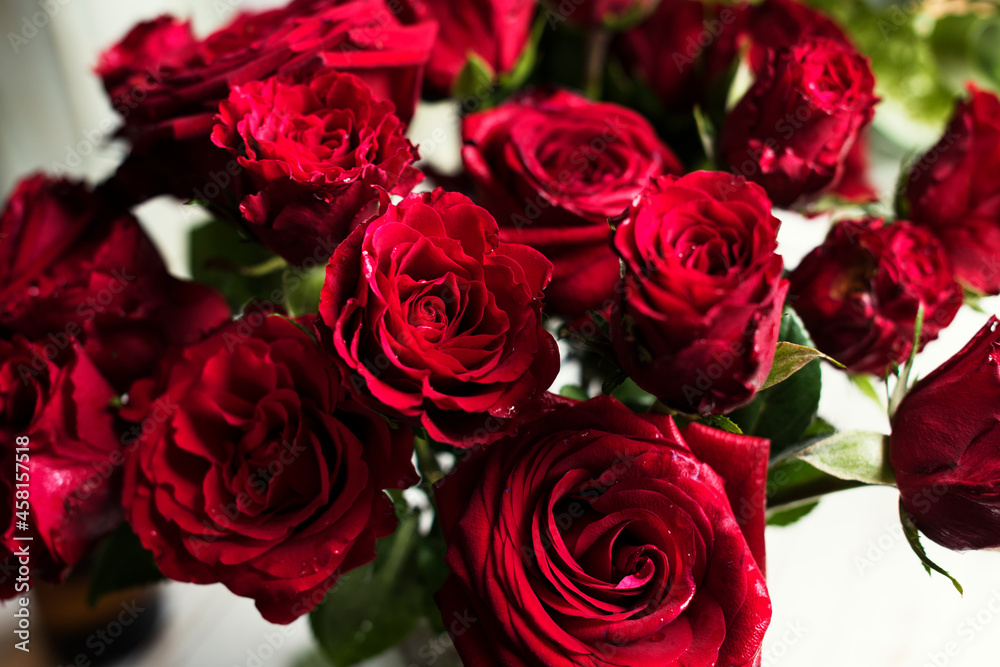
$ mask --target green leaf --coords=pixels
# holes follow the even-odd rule
[[[565,397],[580,401],[584,401],[588,399],[587,391],[575,385],[565,385],[559,390],[559,395]]]
[[[281,269],[285,263],[275,261],[275,255],[255,241],[244,236],[234,224],[220,220],[214,220],[192,230],[189,239],[189,256],[190,268],[193,279],[220,289],[232,309],[238,311],[249,301],[255,298],[263,298],[271,300],[276,296],[280,297]],[[263,266],[273,268],[262,275],[254,275]]]
[[[466,63],[456,79],[452,91],[453,97],[462,100],[479,100],[478,110],[484,110],[490,106],[488,102],[496,92],[497,87],[496,83],[497,77],[496,73],[488,62],[471,50],[468,54]]]
[[[656,397],[640,388],[631,378],[627,378],[624,382],[617,387],[612,393],[614,397],[634,411],[641,413],[648,412],[653,405],[657,401]]]
[[[342,575],[323,603],[310,614],[310,623],[316,639],[334,667],[347,667],[380,654],[398,644],[409,635],[426,612],[425,590],[418,577],[412,576],[416,560],[418,515],[413,514],[401,523],[395,534],[378,542],[375,562]]]
[[[834,359],[812,348],[785,341],[779,341],[776,347],[774,361],[771,371],[762,388],[766,389],[778,384],[789,378],[811,361],[818,359],[824,359],[843,369],[845,367]]]
[[[794,457],[811,465],[818,470],[843,480],[851,480],[876,485],[895,485],[895,476],[888,457],[888,436],[878,433],[855,431],[837,432],[816,442],[793,454]]]
[[[538,17],[533,25],[530,38],[514,66],[509,72],[499,74],[499,81],[504,91],[509,94],[522,88],[529,78],[534,70],[538,60],[538,47],[547,25],[543,12]]]
[[[775,512],[767,518],[767,525],[772,526],[785,527],[795,523],[813,511],[819,505],[819,501],[812,501],[796,506],[792,506],[786,509],[781,509]]]
[[[817,416],[803,434],[803,438],[810,438],[823,437],[834,434],[837,429],[822,418]]]
[[[731,433],[741,435],[743,434],[743,432],[736,423],[727,417],[720,415],[712,415],[704,418],[702,421],[709,426]]]
[[[701,144],[708,161],[713,164],[715,163],[715,142],[717,137],[716,130],[707,114],[704,113],[700,107],[696,106],[693,111]]]
[[[948,578],[960,594],[964,595],[964,590],[960,583],[944,569],[936,564],[928,557],[924,548],[920,541],[919,532],[911,516],[907,513],[900,499],[900,517],[906,538],[913,551],[918,556],[929,576],[934,570]]]
[[[882,399],[871,380],[870,376],[866,374],[852,373],[848,375],[852,383],[867,397],[872,399],[879,407],[883,407]]]
[[[92,607],[105,595],[136,587],[154,584],[165,579],[157,567],[152,551],[147,551],[126,521],[97,548],[87,598]]]
[[[292,317],[309,314],[314,314],[318,312],[320,296],[326,277],[326,265],[320,265],[309,269],[298,267],[287,267],[282,276],[282,286],[285,304],[288,314]]]
[[[785,381],[760,392],[751,404],[728,415],[746,434],[770,438],[772,457],[777,457],[802,440],[803,434],[812,423],[818,409],[822,382],[819,360],[814,359]],[[799,320],[792,310],[786,309],[779,334],[779,340],[803,346],[812,347],[812,342],[805,333]]]

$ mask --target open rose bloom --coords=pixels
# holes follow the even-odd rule
[[[887,509],[911,548],[897,576],[948,575],[947,554],[925,552],[921,537],[955,551],[1000,549],[1000,323],[994,318],[960,351],[931,374],[923,356],[958,349],[954,328],[974,321],[1000,290],[1000,101],[992,52],[981,52],[997,24],[980,3],[972,16],[949,16],[959,3],[917,3],[901,23],[843,8],[849,23],[800,0],[276,0],[271,7],[222,7],[213,26],[168,14],[141,21],[92,59],[95,73],[120,121],[108,134],[121,163],[80,165],[103,180],[39,173],[17,179],[0,210],[0,600],[18,610],[48,600],[34,585],[87,588],[101,611],[142,585],[165,580],[203,585],[273,624],[312,629],[320,660],[346,667],[395,653],[410,667],[767,667],[783,656],[785,623],[833,605],[808,583],[842,583],[804,531],[764,544],[780,531],[816,530],[843,543]],[[885,664],[891,659],[837,652],[872,643],[815,631],[788,661],[812,667]],[[967,27],[976,82],[953,102],[955,66],[927,69]],[[825,495],[871,485],[899,490],[870,498],[860,518],[814,510]],[[932,148],[903,145],[906,111],[948,127]],[[944,608],[880,592],[913,616]],[[85,644],[55,658],[76,666],[98,659]],[[882,628],[868,603],[851,607],[859,623]],[[885,655],[913,661],[910,643],[886,647]],[[194,646],[193,665],[227,662]],[[789,594],[810,590],[808,609],[790,604]],[[879,631],[886,641],[912,642],[912,633]],[[248,665],[267,660],[266,649],[239,659]],[[9,66],[29,68],[47,60],[26,57]],[[800,582],[799,561],[818,571]]]

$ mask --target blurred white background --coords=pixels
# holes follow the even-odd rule
[[[1000,664],[1000,553],[956,554],[929,544],[928,553],[965,585],[964,598],[941,576],[928,577],[906,543],[899,526],[895,490],[879,488],[847,492],[824,500],[818,509],[792,528],[768,528],[768,575],[775,614],[765,647],[764,666],[859,667],[985,667]],[[117,122],[91,70],[100,51],[121,37],[135,22],[167,11],[192,19],[199,35],[229,19],[236,10],[276,3],[245,0],[4,0],[0,7],[0,191],[5,197],[17,179],[33,170],[60,171],[95,180],[111,172],[122,156],[122,149],[111,142],[106,129]],[[311,636],[303,618],[286,629],[263,622],[250,601],[235,597],[222,586],[166,585],[166,615],[156,642],[126,664],[147,667],[289,666],[310,650]],[[854,387],[843,374],[825,367],[821,415],[840,428],[889,431],[884,410]],[[146,204],[138,213],[177,275],[186,276],[186,233],[198,220],[190,209],[167,200]],[[451,139],[423,152],[444,168],[457,166],[457,125],[447,104],[421,110],[410,131],[417,144],[443,126]],[[955,322],[918,360],[917,370],[922,376],[960,349],[988,317],[964,307]],[[781,214],[785,223],[781,236],[782,251],[790,268],[825,236],[826,221]],[[887,190],[893,186],[901,151],[884,150],[876,158],[877,181]],[[10,614],[0,613],[1,637],[9,637]],[[0,662],[13,665],[18,656],[7,658],[9,646],[3,639]],[[913,137],[911,148],[924,148],[933,137]],[[990,298],[981,305],[992,314],[1000,302]],[[38,656],[27,664],[56,664]],[[403,664],[389,656],[377,664]]]

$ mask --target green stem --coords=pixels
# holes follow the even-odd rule
[[[275,256],[255,266],[245,267],[239,268],[239,274],[248,277],[258,277],[265,276],[287,267],[288,263],[285,259],[279,256]]]
[[[825,495],[845,490],[867,486],[864,482],[845,480],[827,476],[813,481],[785,488],[778,488],[767,496],[767,508],[768,512],[779,509],[789,509],[795,506],[813,502]]]
[[[412,550],[419,523],[419,515],[413,514],[402,521],[397,529],[393,543],[384,563],[378,572],[378,576],[384,581],[391,582],[395,581],[406,563]]]
[[[586,59],[585,82],[584,90],[587,97],[594,100],[600,99],[603,91],[603,83],[608,52],[611,40],[613,34],[606,28],[602,26],[589,29],[586,39]]]

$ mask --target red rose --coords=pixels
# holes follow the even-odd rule
[[[74,340],[54,358],[49,357],[42,342],[29,342],[21,336],[0,340],[0,459],[4,465],[0,475],[0,561],[26,544],[30,549],[32,574],[57,582],[121,522],[120,477],[116,468],[124,459],[110,404],[116,393]],[[0,583],[0,597],[13,597],[14,576],[6,576]],[[29,531],[16,527],[26,514]],[[17,535],[31,535],[32,541],[15,541]],[[17,562],[8,561],[0,566],[11,565],[16,573]],[[28,482],[27,491],[17,485]]]
[[[213,130],[212,141],[235,156],[249,181],[240,210],[257,235],[267,246],[296,264],[313,255],[319,238],[343,239],[356,224],[372,214],[365,209],[378,203],[377,185],[396,195],[406,195],[422,176],[411,164],[419,157],[415,148],[404,136],[405,126],[393,113],[391,102],[377,102],[363,81],[354,76],[327,70],[302,81],[278,77],[234,87],[228,99],[221,103],[219,121]]]
[[[962,303],[962,292],[951,276],[950,267],[941,246],[930,233],[907,222],[885,225],[882,220],[842,221],[832,228],[824,244],[808,255],[791,275],[791,300],[819,349],[841,362],[853,371],[884,375],[893,363],[903,363],[911,354],[916,319],[920,305],[925,309],[921,346],[937,338],[939,331],[952,322]]]
[[[521,57],[528,43],[537,0],[477,0],[473,2],[455,2],[451,0],[401,0],[405,17],[417,21],[433,21],[439,25],[436,41],[426,71],[427,87],[434,96],[449,96],[457,78],[466,65],[470,53],[477,55],[498,74],[510,72]]]
[[[116,174],[114,196],[138,202],[165,192],[182,198],[215,200],[210,191],[231,187],[239,170],[238,164],[209,141],[219,104],[229,96],[232,88],[274,76],[305,77],[327,68],[358,75],[368,85],[376,99],[393,101],[398,116],[406,122],[412,117],[436,32],[433,22],[404,25],[398,16],[399,6],[388,0],[295,0],[283,8],[239,14],[233,22],[200,41],[178,35],[190,28],[167,17],[140,25],[103,56],[99,70],[113,106],[125,120],[121,133],[133,143],[133,151]]]
[[[768,441],[726,433],[693,423],[681,434],[669,416],[637,415],[607,396],[549,414],[525,427],[518,435],[472,455],[438,485],[436,493],[451,576],[437,596],[442,615],[465,664],[481,666],[520,665],[576,666],[671,665],[750,667],[760,662],[761,642],[772,612],[763,574],[764,497]]]
[[[176,280],[169,275],[155,247],[133,216],[109,217],[100,200],[81,184],[37,175],[22,181],[13,193],[0,219],[0,326],[42,342],[48,358],[54,358],[77,338],[103,375],[121,392],[133,381],[149,373],[167,348],[191,343],[230,318],[230,311],[221,295],[206,286]]]
[[[997,407],[1000,402],[1000,322],[993,316],[965,348],[915,385],[900,404],[891,424],[890,458],[904,507],[919,529],[936,542],[948,548],[958,550],[1000,548],[1000,435],[997,428]]]
[[[970,287],[987,294],[1000,294],[1000,187],[995,176],[1000,170],[1000,101],[995,94],[969,86],[969,99],[959,103],[942,139],[915,163],[908,174],[905,195],[910,219],[932,230],[942,240],[958,279]]]
[[[168,16],[137,25],[124,39],[103,54],[97,69],[117,110],[121,108],[127,127],[143,133],[155,129],[179,139],[211,133],[216,106],[228,95],[231,87],[274,76],[308,72],[328,67],[360,75],[381,99],[393,100],[400,115],[407,119],[413,114],[423,70],[435,35],[432,23],[404,26],[386,0],[295,0],[284,7],[260,12],[241,12],[233,21],[200,42],[191,36],[189,27]]]
[[[340,373],[307,333],[283,317],[248,316],[165,361],[157,377],[134,385],[124,416],[134,420],[145,418],[137,446],[127,463],[123,496],[129,522],[168,578],[201,584],[221,582],[236,594],[253,598],[264,619],[287,624],[316,606],[342,573],[373,560],[375,539],[391,534],[396,525],[394,509],[383,488],[407,488],[418,480],[411,465],[412,441],[407,429],[392,429],[382,418],[359,405],[344,392]]]
[[[612,341],[623,369],[641,387],[675,409],[703,414],[728,412],[751,401],[770,373],[788,282],[782,279],[783,259],[775,253],[779,221],[771,215],[771,205],[762,189],[739,177],[717,172],[696,172],[683,177],[662,177],[638,197],[615,234],[614,245],[624,261],[624,289],[620,290],[610,317]]]
[[[634,111],[612,104],[592,102],[574,93],[563,91],[526,95],[492,110],[468,116],[463,125],[465,167],[477,185],[478,200],[497,217],[505,241],[527,244],[542,252],[554,265],[553,281],[546,293],[547,310],[574,319],[584,315],[588,309],[600,309],[610,299],[619,276],[619,262],[610,245],[608,219],[620,215],[653,177],[684,172],[681,164],[670,149],[661,142],[648,121]]]
[[[752,66],[755,72],[766,71],[769,51],[787,47],[816,38],[824,38],[840,42],[847,46],[851,46],[851,41],[840,27],[824,13],[796,0],[767,0],[751,7],[747,29],[752,45],[750,56]]]
[[[711,89],[730,68],[738,53],[738,40],[744,32],[749,3],[744,2],[732,5],[694,0],[662,0],[650,17],[621,37],[616,46],[628,71],[638,78],[641,84],[648,87],[669,112],[688,113],[697,104],[704,104]]]
[[[842,175],[847,156],[864,127],[871,121],[877,99],[873,94],[874,80],[868,61],[847,44],[826,38],[814,38],[771,52],[766,69],[758,74],[755,83],[727,117],[720,138],[720,157],[733,171],[764,186],[775,205],[786,206],[818,195],[836,183]]]
[[[500,242],[498,226],[490,214],[462,195],[441,191],[409,196],[396,206],[383,197],[383,213],[352,233],[331,258],[319,308],[328,343],[336,353],[359,398],[375,409],[423,425],[434,439],[461,447],[492,442],[515,428],[523,410],[534,407],[559,370],[559,355],[554,338],[541,326],[542,291],[550,279],[552,266],[540,253],[526,246]]]

